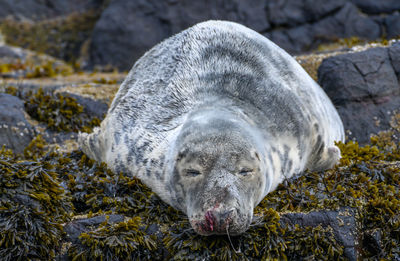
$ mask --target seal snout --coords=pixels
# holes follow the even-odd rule
[[[233,225],[237,219],[237,210],[234,208],[228,209],[230,210],[216,209],[214,208],[207,211],[204,215],[203,220],[196,221],[192,221],[192,226],[196,232],[202,235],[223,234],[227,234],[227,230],[230,234],[231,227],[237,227]],[[235,234],[234,230],[231,234]]]

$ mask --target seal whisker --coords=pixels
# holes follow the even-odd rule
[[[231,246],[235,253],[237,254],[241,253],[240,247],[240,243],[239,245],[239,249],[237,251],[235,248],[233,245],[233,244],[230,237],[229,230],[229,222],[226,227],[226,232]]]

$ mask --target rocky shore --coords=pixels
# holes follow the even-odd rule
[[[396,39],[400,33],[399,1],[331,0],[316,5],[315,1],[255,1],[251,7],[240,1],[206,1],[208,5],[185,1],[108,1],[96,0],[74,1],[0,1],[3,7],[0,11],[0,175],[0,260],[7,260],[244,260],[286,259],[291,260],[400,260],[400,44]],[[80,151],[76,140],[78,131],[89,132],[101,122],[126,73],[116,69],[127,70],[142,53],[158,41],[196,22],[210,18],[227,19],[240,22],[262,33],[296,56],[297,60],[330,96],[345,125],[347,142],[339,145],[343,159],[335,169],[318,173],[304,173],[286,181],[266,197],[255,210],[255,217],[250,229],[245,234],[235,237],[219,236],[203,237],[194,233],[185,215],[168,206],[137,179],[109,171],[106,165],[93,162]]]

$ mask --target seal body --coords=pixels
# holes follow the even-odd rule
[[[137,61],[121,86],[103,122],[92,134],[81,133],[79,139],[83,151],[94,160],[106,162],[113,171],[138,177],[166,202],[186,213],[194,230],[203,235],[231,233],[236,235],[243,232],[250,226],[254,207],[283,180],[306,169],[318,171],[330,168],[336,164],[340,157],[340,152],[333,142],[344,140],[343,125],[332,103],[323,91],[291,56],[266,38],[252,30],[236,23],[221,21],[208,21],[196,25],[158,44]]]

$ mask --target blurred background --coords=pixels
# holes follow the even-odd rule
[[[1,33],[0,40],[9,44],[48,54],[87,69],[100,68],[116,68],[127,71],[144,52],[163,39],[199,22],[210,19],[219,19],[235,21],[245,25],[266,36],[291,54],[298,54],[320,49],[322,44],[335,42],[349,38],[353,41],[391,39],[400,36],[400,0],[394,0],[213,0],[196,1],[184,0],[11,0],[0,0],[0,27]]]

